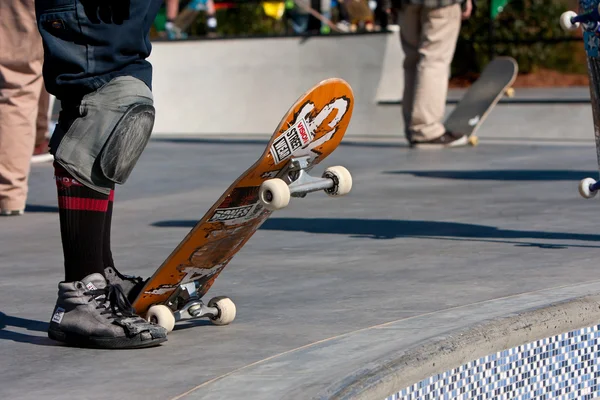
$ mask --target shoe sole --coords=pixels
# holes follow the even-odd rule
[[[0,217],[6,217],[19,216],[24,215],[24,210],[15,210],[13,211],[0,211]]]
[[[31,161],[32,164],[41,163],[52,161],[54,160],[54,156],[51,154],[39,154],[41,155],[36,155],[32,156]]]
[[[61,342],[74,347],[92,348],[101,349],[137,349],[154,347],[168,340],[167,337],[148,340],[142,340],[139,335],[133,338],[104,338],[89,336],[85,336],[75,333],[62,331],[53,329],[48,329],[48,337],[53,340]]]
[[[413,143],[412,147],[416,148],[431,149],[451,148],[452,147],[467,146],[469,138],[466,136],[461,137],[461,138],[451,142],[447,144],[436,144],[424,142],[423,143],[415,142]]]

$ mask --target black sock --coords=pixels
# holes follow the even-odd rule
[[[109,195],[104,195],[81,184],[70,175],[66,170],[56,163],[54,163],[58,196],[60,227],[64,258],[65,282],[77,281],[93,273],[101,273],[104,277],[103,245],[105,218],[108,207]]]
[[[112,215],[114,199],[114,190],[111,190],[108,201],[107,212],[106,210],[104,221],[103,252],[102,250],[103,255],[104,269],[109,267],[115,269],[111,249],[111,227]]]

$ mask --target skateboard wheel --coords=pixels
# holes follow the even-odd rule
[[[468,138],[468,142],[471,146],[475,146],[474,147],[478,145],[478,137],[473,135]]]
[[[560,18],[560,25],[562,29],[566,31],[570,31],[578,29],[580,24],[578,22],[576,23],[572,23],[571,19],[577,16],[576,12],[571,11],[567,11],[562,14]]]
[[[286,207],[289,203],[291,195],[288,185],[282,179],[277,178],[267,180],[261,184],[259,191],[259,201],[262,206],[269,210],[274,211]]]
[[[211,299],[208,303],[208,306],[217,308],[219,311],[219,315],[215,317],[211,318],[211,322],[216,325],[227,325],[231,323],[235,318],[236,314],[236,306],[230,298],[224,296],[220,296]]]
[[[512,98],[514,97],[515,93],[515,89],[511,87],[507,89],[506,92],[507,97]]]
[[[591,192],[590,186],[596,183],[596,180],[595,180],[591,178],[586,178],[582,180],[581,179],[579,186],[579,192],[582,197],[588,199],[595,197],[597,193],[596,191]]]
[[[334,166],[326,169],[321,177],[330,179],[334,181],[334,186],[324,190],[330,196],[341,196],[345,195],[351,191],[352,185],[352,177],[349,171],[345,167],[341,166]]]
[[[175,323],[175,318],[172,312],[167,306],[163,305],[155,305],[150,307],[146,315],[147,320],[161,326],[167,330],[167,332],[171,332],[173,330]]]

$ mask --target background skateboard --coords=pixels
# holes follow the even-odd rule
[[[321,190],[332,196],[343,195],[350,191],[352,183],[351,175],[345,168],[340,166],[328,168],[320,178],[312,177],[307,173],[334,151],[344,136],[352,115],[354,100],[352,88],[342,79],[328,79],[318,84],[297,100],[280,122],[265,150],[258,160],[237,179],[214,204],[146,283],[133,305],[139,314],[171,330],[177,320],[204,317],[208,317],[217,325],[229,324],[235,317],[235,306],[231,300],[225,297],[212,298],[206,306],[201,300],[225,267],[273,211],[285,207],[292,197],[303,197],[309,192]]]
[[[587,57],[588,73],[589,77],[591,101],[598,166],[600,169],[600,56],[599,50],[600,42],[600,38],[598,32],[600,32],[600,16],[598,8],[599,4],[599,0],[579,0],[579,7],[580,13],[579,17],[574,11],[568,11],[562,14],[560,20],[560,24],[563,29],[567,31],[583,28],[583,40]],[[600,184],[594,178],[584,178],[579,185],[579,192],[583,198],[590,198],[594,197],[600,188]]]
[[[468,135],[470,145],[476,145],[478,140],[475,134],[490,112],[500,99],[505,93],[512,97],[514,91],[510,87],[516,78],[518,73],[518,66],[516,61],[510,57],[497,57],[488,64],[480,76],[468,89],[463,97],[446,120],[444,124],[448,131]]]

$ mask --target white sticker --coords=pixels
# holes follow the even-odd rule
[[[56,323],[60,324],[63,318],[65,310],[59,307],[58,306],[53,316],[51,321]]]
[[[293,125],[284,133],[274,141],[271,147],[271,152],[276,164],[291,156],[293,152],[301,148],[310,142],[312,138],[309,132],[307,124],[303,117],[298,122]]]
[[[91,291],[92,290],[97,290],[97,289],[93,283],[92,282],[89,282],[86,284],[86,288]]]

